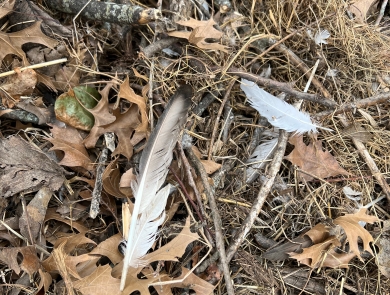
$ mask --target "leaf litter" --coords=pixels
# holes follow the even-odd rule
[[[389,237],[386,225],[390,189],[387,185],[389,126],[386,104],[388,92],[388,27],[386,17],[382,19],[375,1],[353,1],[346,10],[336,1],[321,1],[307,5],[278,1],[263,1],[259,6],[247,1],[216,2],[214,7],[184,0],[169,12],[163,0],[163,17],[149,26],[136,25],[127,31],[122,25],[87,19],[85,14],[72,25],[64,11],[42,10],[45,3],[22,9],[25,1],[3,1],[0,11],[1,19],[34,14],[35,21],[22,26],[5,23],[0,34],[2,73],[13,69],[15,73],[1,76],[0,143],[0,208],[3,218],[0,224],[0,271],[9,284],[0,287],[2,293],[9,292],[10,284],[39,292],[70,294],[129,294],[135,291],[145,294],[177,294],[185,290],[199,294],[237,293],[269,294],[274,290],[285,293],[304,291],[319,294],[361,291],[354,274],[364,279],[366,294],[383,294],[389,289]],[[161,227],[157,239],[145,257],[146,265],[130,270],[124,292],[119,291],[124,256],[120,250],[131,215],[133,198],[131,183],[137,175],[140,155],[170,96],[183,84],[191,85],[195,93],[191,100],[202,111],[190,112],[185,128],[191,139],[179,143],[168,179],[173,187],[165,209],[167,217]],[[94,108],[88,110],[94,118],[92,130],[80,131],[56,120],[53,108],[57,96],[78,86],[89,86],[98,90],[103,97]],[[216,261],[215,239],[219,239],[210,212],[210,195],[204,181],[210,184],[217,201],[222,227],[222,235],[228,258]],[[253,225],[245,223],[251,209],[266,186],[268,190]],[[94,220],[88,216],[91,198],[100,195],[100,214]],[[106,133],[114,134],[114,149],[103,162],[100,156],[112,143],[107,142]],[[282,149],[283,132],[277,128],[304,134],[290,136],[286,150]],[[197,174],[189,148],[205,169],[206,177]],[[282,162],[275,181],[268,183],[278,156]],[[255,93],[249,94],[240,81],[257,84]],[[233,250],[242,226],[251,229]],[[300,112],[292,107],[296,99],[304,99]],[[69,27],[77,29],[77,38],[70,37]],[[45,61],[53,61],[54,65],[38,68]],[[64,64],[54,64],[63,57],[69,59]],[[337,108],[332,110],[326,100],[331,100]],[[37,69],[24,68],[32,64],[39,64]],[[228,274],[219,266],[228,264]],[[342,285],[339,281],[340,273],[346,278]],[[258,73],[268,71],[267,79]],[[365,97],[372,100],[360,105]],[[24,271],[29,279],[22,281]],[[194,7],[187,11],[178,7]],[[50,33],[47,25],[55,27]]]

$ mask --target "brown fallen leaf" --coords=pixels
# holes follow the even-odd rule
[[[57,164],[70,167],[82,167],[89,171],[93,171],[94,167],[92,162],[89,157],[89,155],[83,143],[83,139],[77,129],[70,126],[66,126],[62,128],[54,124],[52,124],[51,132],[54,138],[46,138],[54,145],[49,151],[55,150],[59,150],[64,152],[64,158]]]
[[[313,143],[311,143],[307,146],[303,141],[302,135],[296,135],[290,138],[289,142],[295,146],[294,150],[285,158],[303,170],[316,176],[320,178],[325,178],[340,175],[349,175],[349,173],[339,165],[336,159],[327,151],[324,152],[322,149],[322,142],[317,140]],[[299,173],[298,175],[301,180],[309,181],[314,179],[313,177],[303,173]]]
[[[120,284],[120,279],[112,278],[111,273],[112,269],[108,264],[103,266],[98,266],[96,270],[92,274],[77,281],[73,283],[73,287],[84,295],[103,295],[110,294],[110,295],[131,294],[124,292],[122,293],[119,288]]]
[[[47,211],[44,222],[46,222],[50,220],[56,220],[64,223],[69,225],[73,230],[73,228],[75,229],[81,233],[86,233],[88,230],[89,229],[82,224],[82,223],[64,218],[60,214],[56,212],[57,208],[49,208]]]
[[[23,213],[19,220],[19,225],[21,234],[29,239],[32,244],[34,244],[39,235],[45,217],[48,204],[51,198],[53,193],[50,189],[46,187],[42,187],[33,198],[26,207],[26,209]]]
[[[350,248],[350,251],[354,253],[358,256],[361,261],[363,261],[362,257],[360,256],[360,252],[358,246],[358,241],[360,236],[363,243],[364,250],[369,252],[369,253],[373,254],[369,243],[374,241],[371,235],[364,227],[359,224],[359,221],[363,221],[369,223],[373,223],[379,221],[378,217],[366,215],[367,208],[361,208],[359,211],[353,214],[347,214],[343,216],[339,217],[334,220],[334,223],[341,226],[345,231]]]
[[[121,177],[119,168],[118,163],[117,164],[119,158],[117,158],[111,162],[106,168],[103,173],[102,179],[103,183],[103,187],[105,191],[111,195],[116,197],[119,198],[125,198],[132,195],[132,194],[128,195],[126,194],[126,190],[122,190],[120,186]]]
[[[5,107],[13,108],[17,102],[19,102],[21,95],[30,95],[33,91],[37,83],[37,77],[36,72],[32,69],[27,69],[23,71],[20,71],[20,68],[14,68],[16,73],[12,75],[7,77],[6,81],[0,86],[0,93],[2,97],[2,102]],[[1,47],[1,41],[0,44]]]
[[[20,270],[27,272],[31,278],[34,273],[40,268],[40,262],[36,252],[35,246],[27,246],[25,247],[4,248],[0,253],[0,260],[7,264],[16,274],[20,274]],[[19,266],[18,259],[18,252],[24,257]]]
[[[127,77],[125,81],[120,85],[120,89],[118,95],[119,98],[123,98],[130,102],[135,104],[138,106],[140,117],[140,123],[135,130],[137,134],[138,133],[145,138],[147,134],[148,130],[148,119],[145,99],[139,95],[135,94],[134,90],[130,87],[129,82],[129,78]]]
[[[54,245],[54,249],[50,256],[42,262],[42,266],[44,267],[45,271],[50,272],[59,273],[62,275],[63,271],[68,275],[70,275],[74,278],[81,279],[77,269],[78,264],[97,258],[88,254],[83,254],[74,256],[70,253],[79,252],[77,248],[83,245],[88,244],[95,244],[92,240],[88,239],[84,234],[78,234],[67,237],[60,238],[56,241]]]
[[[36,147],[17,136],[13,136],[8,138],[0,138],[0,166],[2,169],[2,173],[0,176],[0,196],[7,197],[14,195],[21,192],[34,192],[45,186],[54,191],[59,189],[65,179],[65,170],[52,160]]]
[[[112,132],[116,134],[118,138],[118,145],[112,155],[122,154],[129,159],[133,153],[133,148],[135,144],[137,144],[140,139],[134,141],[133,134],[135,130],[139,124],[138,115],[138,108],[136,104],[133,104],[126,113],[120,113],[120,109],[114,110],[113,114],[116,118],[114,122],[110,124],[96,127],[94,126],[91,130],[89,135],[84,141],[85,146],[88,148],[93,148],[97,141],[100,136],[107,132]]]
[[[122,237],[120,233],[110,237],[99,244],[89,253],[92,255],[100,255],[108,257],[112,263],[117,264],[123,260],[123,255],[119,252],[118,247],[119,243],[122,241]]]
[[[5,56],[9,54],[14,54],[22,58],[24,65],[28,65],[27,57],[21,47],[26,43],[36,43],[44,45],[52,49],[59,43],[55,40],[50,38],[43,34],[41,30],[41,21],[33,23],[33,25],[25,29],[12,33],[5,33],[2,31],[0,31],[0,62],[2,62]]]
[[[38,295],[39,293],[39,291],[43,288],[44,295],[47,292],[52,282],[52,278],[50,274],[46,272],[42,271],[44,270],[39,269],[40,281],[37,292]]]
[[[328,251],[333,248],[341,245],[340,241],[335,236],[331,236],[323,241],[307,248],[303,249],[302,253],[296,254],[298,253],[291,253],[290,257],[295,259],[301,263],[309,266],[313,268],[316,268],[320,266],[325,258]]]
[[[195,45],[200,48],[203,49],[219,50],[224,52],[228,52],[227,47],[222,45],[215,42],[208,42],[208,39],[221,39],[223,33],[214,28],[216,24],[212,17],[211,19],[206,21],[201,21],[191,18],[189,20],[177,21],[177,24],[193,28],[192,32],[184,31],[177,31],[169,32],[168,35],[170,36],[187,39],[190,43]]]
[[[356,0],[351,3],[348,8],[349,12],[355,14],[356,19],[361,23],[365,22],[366,20],[367,14],[370,9],[374,4],[378,2],[377,0]]]

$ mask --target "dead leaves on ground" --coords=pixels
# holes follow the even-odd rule
[[[193,29],[191,32],[185,31],[177,31],[169,32],[168,35],[175,37],[188,39],[187,40],[191,43],[202,49],[221,50],[219,51],[228,52],[227,47],[217,43],[209,40],[214,40],[212,39],[220,40],[223,34],[223,33],[214,28],[216,22],[212,19],[205,21],[201,21],[191,18],[189,20],[177,21],[177,24],[184,26],[190,27]]]
[[[299,179],[302,180],[309,181],[313,180],[315,176],[319,178],[325,178],[340,175],[350,175],[347,171],[341,167],[335,158],[327,151],[323,151],[322,145],[321,141],[316,140],[308,145],[304,144],[302,135],[295,135],[290,138],[289,142],[294,145],[294,150],[285,158],[305,172],[310,173],[307,174],[300,172],[298,174]]]
[[[359,245],[360,241],[363,245],[363,250],[373,254],[369,244],[374,241],[371,235],[359,222],[373,223],[380,220],[374,216],[370,216],[366,214],[367,209],[363,208],[353,214],[349,214],[336,218],[333,222],[334,226],[326,226],[323,224],[318,224],[310,230],[298,238],[269,250],[265,253],[265,257],[269,259],[276,260],[284,259],[286,254],[300,262],[313,268],[327,267],[336,268],[348,268],[349,263],[352,258],[357,257],[363,261],[360,254]],[[305,243],[303,248],[298,247],[302,242],[297,241],[306,237],[310,238],[309,243]],[[342,245],[346,246],[342,249]],[[295,248],[290,245],[293,244]]]

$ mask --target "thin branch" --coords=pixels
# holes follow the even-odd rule
[[[279,134],[279,138],[278,145],[268,171],[267,179],[263,184],[258,194],[257,199],[239,230],[235,236],[232,243],[229,247],[227,253],[227,261],[230,262],[236,252],[244,240],[246,236],[255,222],[256,218],[260,212],[265,201],[271,189],[274,182],[276,176],[280,169],[282,160],[284,155],[287,144],[288,138],[288,131],[280,130]]]
[[[353,102],[343,104],[335,110],[330,110],[321,112],[316,114],[314,117],[318,119],[321,119],[325,117],[330,115],[334,115],[350,111],[353,111],[358,108],[363,108],[385,102],[390,99],[390,92],[384,92],[386,93],[381,93],[370,97]]]
[[[211,210],[215,228],[216,242],[217,249],[219,253],[220,259],[221,264],[225,281],[227,292],[230,295],[235,295],[234,289],[230,275],[229,265],[226,256],[224,242],[224,236],[222,232],[222,224],[214,194],[213,194],[209,183],[207,174],[201,162],[196,156],[190,147],[186,149],[189,159],[195,167],[197,172],[201,178],[209,204]]]

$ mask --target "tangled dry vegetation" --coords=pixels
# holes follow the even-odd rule
[[[88,1],[80,1],[78,11],[65,11],[66,1],[2,1],[0,41],[2,72],[16,69],[12,75],[2,73],[1,98],[0,206],[2,219],[0,227],[0,284],[3,294],[121,294],[119,287],[123,257],[118,248],[130,212],[124,203],[133,199],[130,183],[137,169],[142,151],[168,100],[180,85],[187,84],[193,88],[192,105],[185,127],[186,140],[177,145],[167,181],[177,187],[166,205],[166,217],[153,248],[146,257],[148,267],[130,270],[124,293],[159,294],[249,294],[388,294],[390,288],[389,171],[390,118],[388,110],[390,94],[389,17],[381,10],[388,1],[357,0],[352,4],[346,1],[304,0],[217,1],[185,0],[163,1],[161,7],[154,1],[137,2],[143,9],[131,16],[131,24],[96,19],[81,9]],[[291,104],[301,101],[300,109],[309,114],[319,127],[316,134],[308,133],[298,136],[281,130],[259,110],[252,108],[240,86],[242,79],[251,81]],[[95,108],[80,107],[89,112],[91,121],[74,123],[69,114],[60,118],[69,126],[58,123],[59,113],[53,109],[54,100],[74,98],[80,85],[92,86],[100,91],[101,99]],[[26,34],[20,26],[32,16],[37,23]],[[38,64],[36,71],[23,67]],[[31,34],[35,45],[26,44]],[[53,65],[41,66],[51,60]]]

